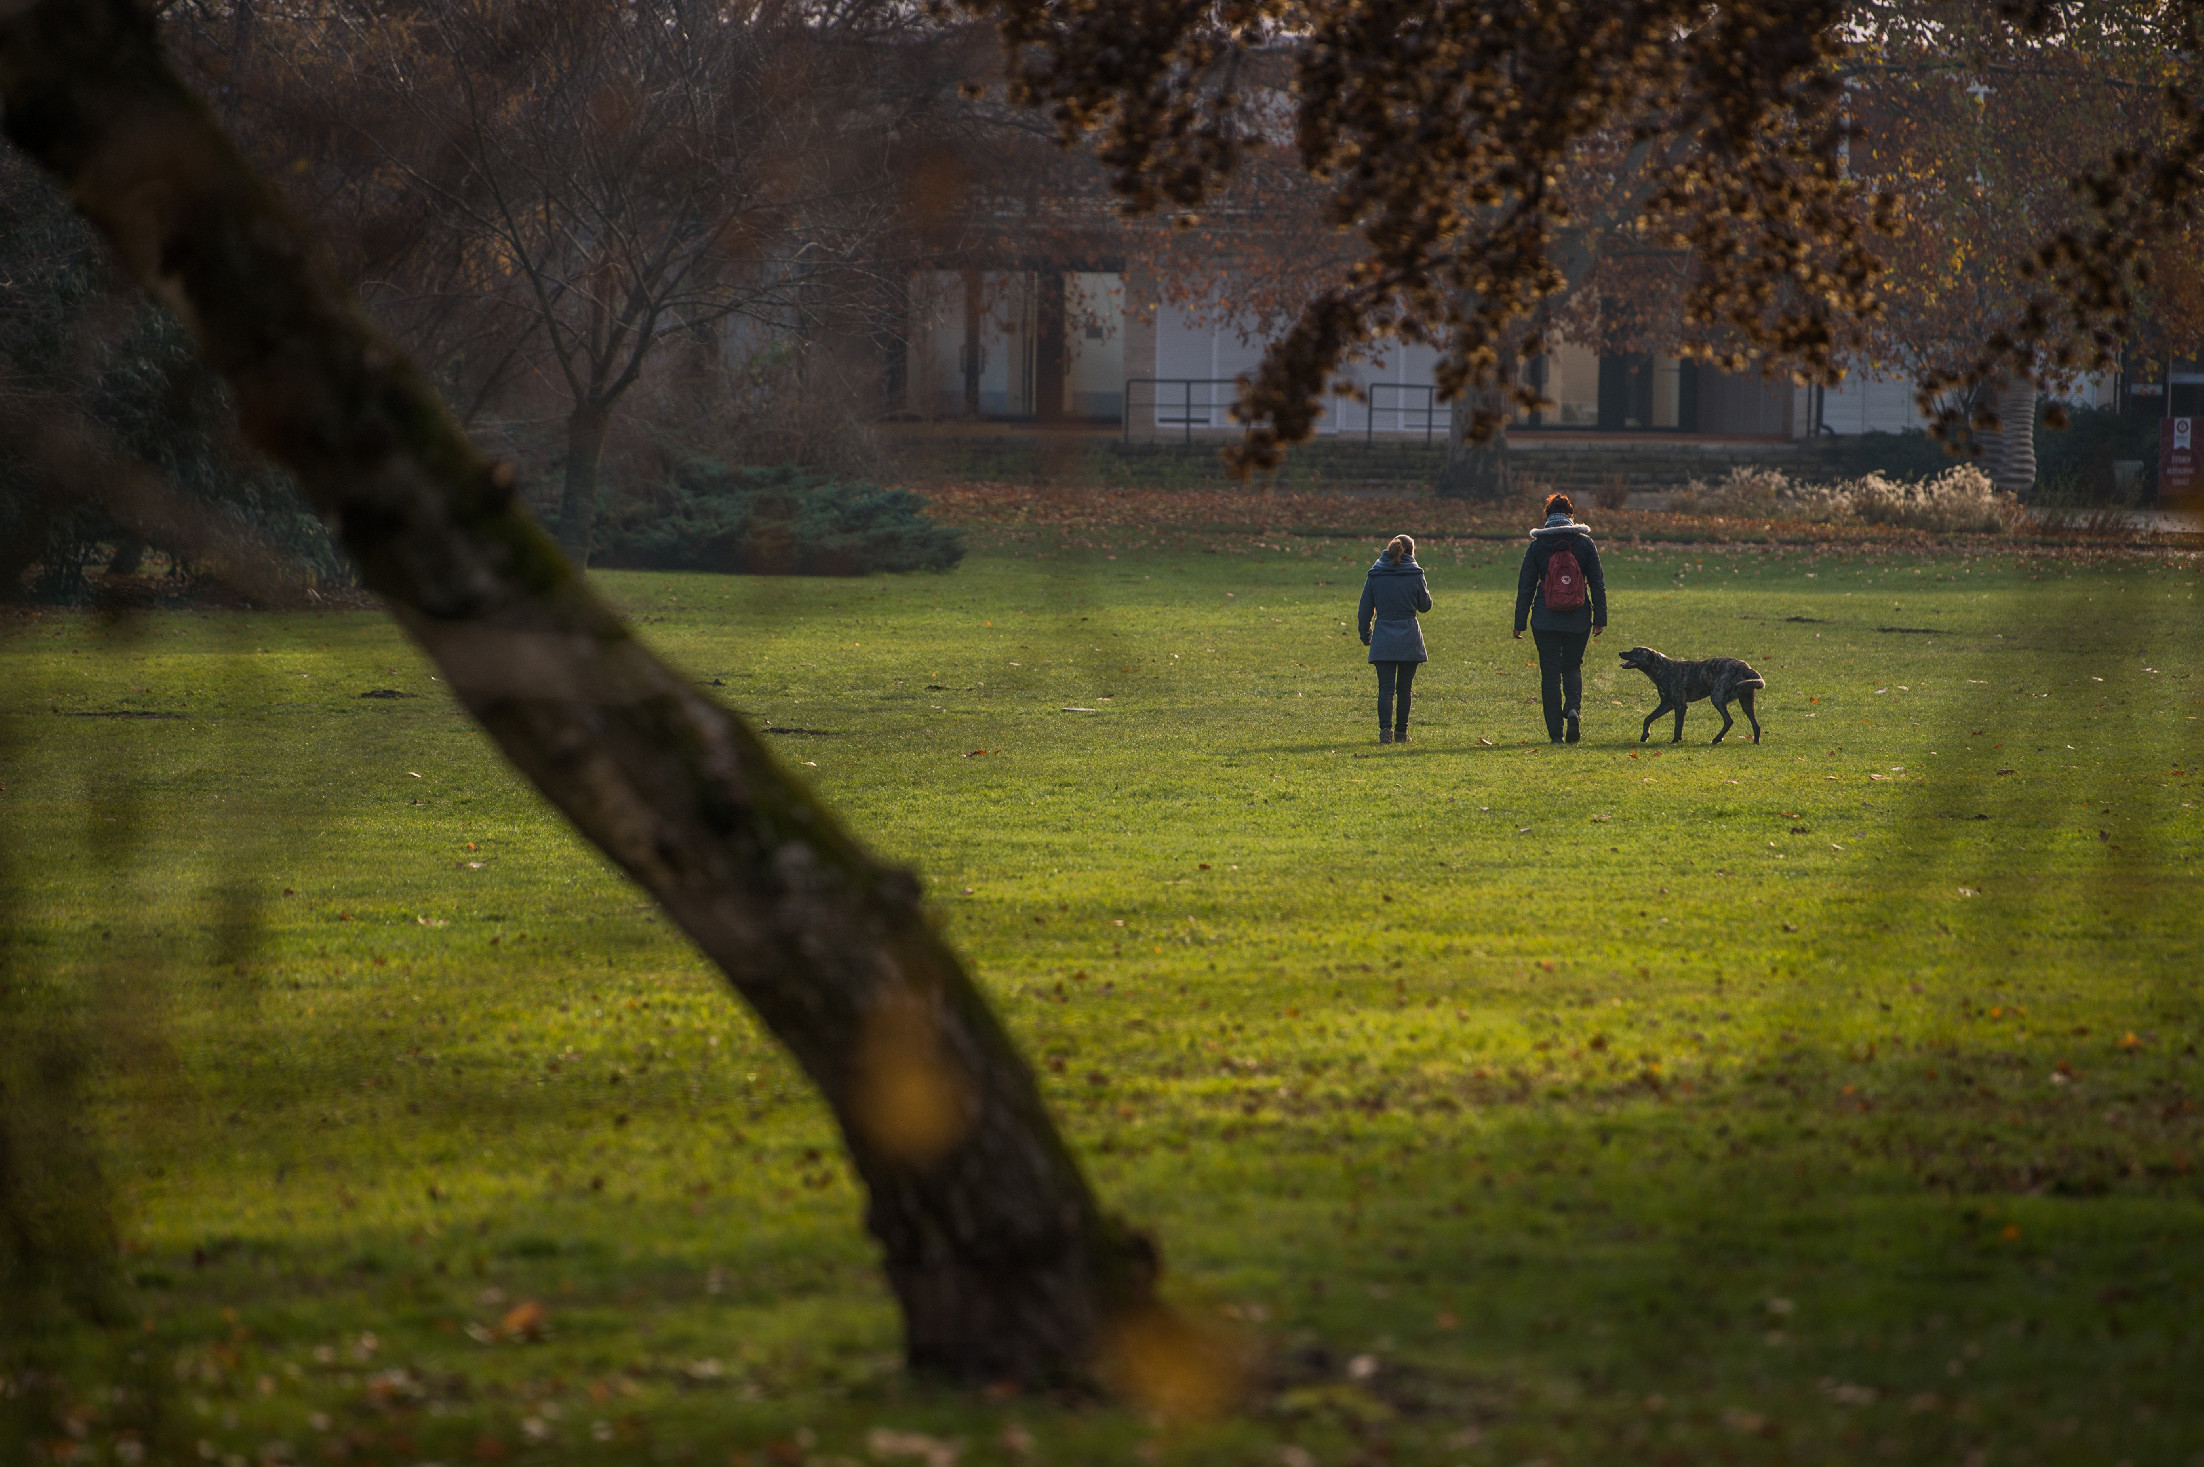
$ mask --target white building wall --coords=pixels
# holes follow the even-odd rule
[[[1823,390],[1820,411],[1820,426],[1826,433],[1847,436],[1875,433],[1895,433],[1921,430],[1927,425],[1914,403],[1915,385],[1910,379],[1863,373],[1847,373],[1841,385]],[[1801,399],[1811,399],[1811,392],[1800,392]]]
[[[1237,394],[1236,379],[1255,372],[1267,342],[1239,325],[1210,326],[1166,301],[1154,305],[1154,366],[1128,355],[1123,367],[1127,376],[1159,378],[1154,387],[1135,387],[1128,407],[1134,432],[1233,429],[1229,413]],[[1388,342],[1370,362],[1350,364],[1340,377],[1375,392],[1366,402],[1334,397],[1319,420],[1319,435],[1376,433],[1418,435],[1425,431],[1427,407],[1433,437],[1446,435],[1450,410],[1424,393],[1390,389],[1432,383],[1438,352],[1432,347]],[[1723,425],[1706,431],[1807,436],[1814,432],[1814,392],[1702,371],[1700,419]],[[1819,428],[1826,433],[1848,436],[1922,431],[1927,425],[1914,400],[1915,383],[1907,377],[1857,371],[1821,395]],[[2112,406],[2114,384],[2109,376],[2088,378],[2063,400],[2085,406]],[[1580,355],[1582,409],[1574,415],[1588,425],[1593,417],[1597,358],[1586,350],[1563,347]],[[1576,425],[1570,414],[1550,415]]]
[[[1156,309],[1154,388],[1137,388],[1130,408],[1144,420],[1134,426],[1166,431],[1234,428],[1229,411],[1238,394],[1237,379],[1254,375],[1268,342],[1251,328],[1233,322],[1212,327],[1166,301]],[[1432,435],[1443,438],[1449,424],[1446,404],[1431,404],[1431,393],[1400,389],[1431,384],[1438,352],[1432,347],[1389,342],[1373,353],[1373,360],[1350,364],[1338,377],[1365,390],[1366,401],[1333,396],[1319,419],[1318,434],[1363,433],[1373,427],[1379,433],[1424,433],[1428,413]]]
[[[1119,273],[1083,272],[1067,276],[1065,321],[1066,353],[1064,410],[1079,418],[1116,419],[1124,409],[1122,393],[1126,375],[1125,284]]]
[[[1821,407],[1821,428],[1826,433],[1849,436],[1873,433],[1898,433],[1925,430],[1929,423],[1916,406],[1917,383],[1906,377],[1864,372],[1847,374],[1840,386],[1825,390]],[[2076,406],[2096,408],[2115,405],[2114,382],[2108,374],[2085,378],[2059,400]],[[1801,399],[1810,399],[1811,393],[1801,392]]]

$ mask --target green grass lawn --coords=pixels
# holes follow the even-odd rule
[[[919,868],[1108,1199],[1161,1237],[1176,1300],[1238,1341],[1252,1364],[1244,1406],[1221,1422],[1159,1422],[1127,1409],[933,1392],[899,1375],[897,1329],[824,1108],[681,940],[510,774],[381,615],[32,615],[0,638],[0,821],[19,902],[0,1047],[20,1115],[76,1099],[123,1249],[113,1331],[34,1325],[27,1292],[12,1306],[17,1351],[61,1372],[16,1382],[17,1415],[79,1430],[78,1460],[114,1461],[117,1431],[145,1431],[152,1461],[836,1463],[877,1460],[989,1463],[2204,1463],[2204,1028],[2197,989],[2204,620],[2193,563],[1974,553],[1606,550],[1614,626],[1587,661],[1586,743],[1545,746],[1529,643],[1508,639],[1515,545],[1426,545],[1435,599],[1412,746],[1376,748],[1371,677],[1350,629],[1367,542],[1276,536],[1182,549],[996,543],[952,575],[841,582],[604,575],[651,642],[761,723],[872,843]],[[1768,678],[1760,746],[1695,708],[1683,747],[1636,742],[1651,688],[1613,655],[1640,641],[1676,655],[1744,655]],[[102,1194],[64,1177],[48,1200],[88,1228]]]

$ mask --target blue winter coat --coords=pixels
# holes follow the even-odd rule
[[[1589,632],[1593,627],[1604,627],[1608,620],[1603,571],[1587,528],[1558,514],[1534,532],[1520,570],[1514,625],[1519,634],[1527,623],[1533,631]],[[1565,611],[1550,610],[1544,605],[1543,584],[1549,558],[1563,547],[1571,550],[1585,578],[1588,605]]]
[[[1429,660],[1416,614],[1433,609],[1423,569],[1410,558],[1394,564],[1380,556],[1368,572],[1358,612],[1359,636],[1369,650],[1368,662]]]

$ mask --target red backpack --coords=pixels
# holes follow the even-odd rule
[[[1587,604],[1584,576],[1577,560],[1569,549],[1561,548],[1552,553],[1546,565],[1542,589],[1544,606],[1551,611],[1577,610]]]

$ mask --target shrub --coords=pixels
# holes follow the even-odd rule
[[[703,570],[732,573],[842,576],[952,568],[965,554],[962,532],[929,519],[923,500],[910,491],[832,480],[788,468],[734,469],[707,459],[680,465],[669,479],[650,486],[613,510],[597,562],[608,567]]]
[[[1669,509],[1684,513],[1829,522],[1853,517],[1851,497],[1840,486],[1793,479],[1781,469],[1758,465],[1737,465],[1712,486],[1694,478],[1685,491],[1669,499]]]
[[[2039,427],[2036,439],[2038,475],[2032,502],[2059,505],[2094,505],[2148,502],[2156,476],[2160,434],[2160,419],[2122,414],[2115,409],[2071,408],[2065,428]],[[2143,466],[2133,492],[2122,494],[2117,481],[2115,465],[2124,459]]]
[[[2014,507],[2011,497],[1997,493],[1988,474],[1972,462],[1955,466],[1931,479],[1914,482],[1894,481],[1872,474],[1849,485],[1854,513],[1866,522],[1939,532],[1999,532],[2007,527]]]
[[[1999,494],[1984,470],[1966,462],[1920,482],[1895,480],[1878,473],[1828,483],[1794,480],[1780,470],[1759,466],[1737,466],[1713,486],[1695,480],[1669,503],[1677,512],[1833,523],[1852,521],[1939,532],[1999,532],[2007,528],[2016,510],[2010,496]]]

